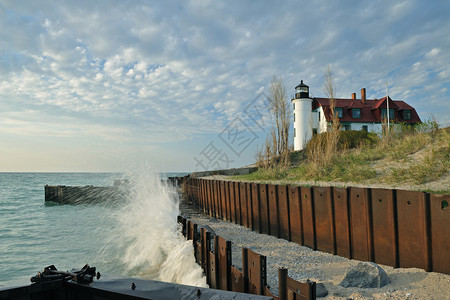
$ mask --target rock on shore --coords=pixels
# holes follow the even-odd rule
[[[360,262],[355,266],[348,269],[344,278],[340,284],[341,286],[346,287],[375,288],[379,288],[386,285],[390,283],[389,277],[384,270],[375,263],[371,262]]]

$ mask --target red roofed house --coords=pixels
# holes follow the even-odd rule
[[[366,98],[366,91],[364,87],[361,91],[361,98],[356,100],[356,93],[353,93],[351,99],[335,99],[335,111],[338,117],[343,130],[363,130],[373,132],[381,132],[382,124],[382,120],[386,120],[388,114],[387,107],[389,106],[389,119],[397,122],[414,123],[422,123],[415,109],[403,101],[389,99],[386,102],[386,97],[371,100]],[[330,99],[326,98],[309,98],[309,87],[302,82],[297,86],[295,95],[291,101],[294,107],[294,150],[301,150],[305,148],[306,144],[312,137],[312,133],[325,133],[331,124],[332,116],[330,106]]]

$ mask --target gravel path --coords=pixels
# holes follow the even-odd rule
[[[351,260],[338,256],[310,249],[288,241],[271,236],[254,232],[247,228],[228,222],[205,216],[199,211],[186,204],[182,203],[180,207],[183,216],[193,221],[199,225],[208,225],[214,230],[216,234],[232,242],[232,264],[241,269],[242,264],[241,259],[241,249],[245,247],[265,256],[267,260],[267,281],[272,292],[278,295],[278,268],[287,268],[289,276],[294,279],[302,281],[309,279],[318,283],[323,283],[328,291],[328,296],[321,299],[450,299],[450,275],[432,272],[428,273],[422,270],[413,268],[407,269],[395,269],[391,267],[380,265],[390,277],[391,283],[381,288],[346,288],[339,286],[348,268],[356,265],[359,261]]]

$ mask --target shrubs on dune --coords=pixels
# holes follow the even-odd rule
[[[437,180],[442,176],[448,173],[450,168],[450,130],[447,128],[441,130],[428,133],[418,133],[409,137],[409,141],[408,145],[411,144],[417,149],[421,149],[425,147],[422,143],[432,143],[431,147],[425,149],[422,158],[414,161],[406,167],[393,168],[388,176],[387,175],[386,181],[410,182],[416,184],[421,184]],[[399,146],[396,146],[396,153],[400,153]],[[399,144],[402,145],[406,143],[400,141]],[[432,133],[433,138],[429,137]],[[402,151],[406,151],[404,148]]]
[[[350,130],[348,131],[342,131],[339,138],[338,147],[341,149],[353,148],[357,148],[362,146],[373,145],[377,144],[380,139],[376,133],[371,132],[361,131]]]

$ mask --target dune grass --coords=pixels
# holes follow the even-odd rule
[[[393,180],[403,182],[411,182],[415,184],[421,184],[437,180],[442,176],[449,172],[450,164],[450,134],[446,131],[442,131],[434,137],[435,141],[425,150],[423,155],[420,159],[411,161],[411,163],[404,167],[394,168],[390,174],[386,178],[387,181]],[[417,145],[411,147],[417,148]],[[418,145],[420,141],[416,141]],[[430,145],[431,141],[428,142]]]
[[[236,177],[234,179],[264,182],[277,181],[292,183],[299,181],[323,181],[363,183],[375,183],[395,185],[407,184],[418,185],[438,180],[444,176],[448,175],[450,164],[450,128],[438,129],[434,122],[430,122],[415,128],[405,126],[400,124],[393,128],[389,134],[373,138],[370,143],[363,143],[352,149],[336,143],[336,137],[332,137],[335,148],[330,150],[325,143],[327,138],[323,135],[307,145],[306,151],[293,153],[292,164],[289,168],[275,165],[265,170],[259,170],[251,174]],[[449,186],[443,186],[437,192],[448,192]]]

